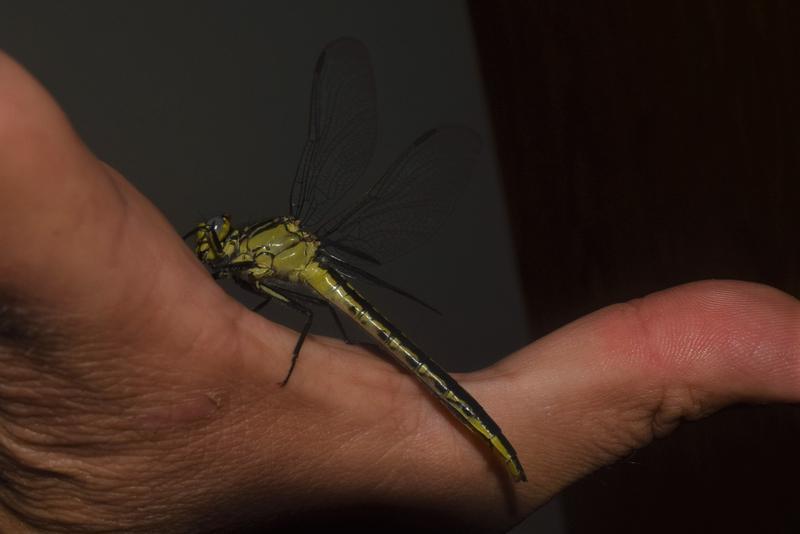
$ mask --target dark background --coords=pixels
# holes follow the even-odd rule
[[[800,4],[789,2],[739,1],[607,2],[501,0],[470,3],[490,102],[532,330],[535,338],[594,309],[684,282],[709,278],[732,278],[766,283],[797,296],[799,291],[797,231],[800,226],[800,175],[798,165],[800,118],[798,71]],[[675,434],[588,478],[566,492],[563,501],[568,533],[717,532],[800,533],[800,459],[800,413],[796,406],[734,408],[697,423],[684,424]]]
[[[0,45],[28,68],[50,89],[94,152],[122,172],[162,210],[180,233],[205,216],[226,211],[243,220],[285,213],[290,182],[304,140],[311,73],[316,56],[326,43],[344,34],[362,39],[371,51],[377,79],[381,135],[371,176],[375,176],[420,132],[438,123],[463,123],[481,132],[487,146],[474,179],[448,224],[430,244],[379,272],[445,311],[441,320],[378,290],[367,293],[395,322],[449,370],[478,369],[591,310],[683,282],[706,278],[734,278],[764,282],[798,296],[798,160],[797,8],[789,2],[674,2],[666,3],[545,1],[401,2],[47,2],[0,3]],[[800,532],[797,492],[800,417],[793,407],[740,407],[680,428],[675,434],[586,479],[564,494],[562,519],[557,501],[536,514],[518,532]],[[300,319],[273,309],[268,314],[297,327]],[[335,333],[322,316],[317,332]]]

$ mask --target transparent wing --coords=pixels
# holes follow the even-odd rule
[[[388,261],[416,247],[437,231],[442,222],[451,211],[453,203],[465,188],[480,149],[480,137],[469,128],[458,126],[449,126],[430,130],[418,138],[391,166],[354,207],[329,224],[321,228],[318,234],[328,247],[353,255],[352,250],[378,262]]]
[[[319,57],[315,68],[311,96],[308,135],[292,187],[290,201],[290,214],[303,221],[305,228],[315,228],[361,177],[369,163],[374,150],[377,122],[375,87],[368,51],[362,43],[352,38],[343,38],[329,44]]]

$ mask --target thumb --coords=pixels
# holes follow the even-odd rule
[[[125,329],[129,338],[146,343],[166,339],[195,339],[206,330],[223,330],[227,318],[238,315],[240,307],[213,284],[160,212],[118,173],[95,157],[78,137],[64,113],[44,88],[13,59],[0,52],[0,245],[0,297],[4,303],[15,303],[47,315],[50,328],[68,317],[105,338],[118,336]],[[220,324],[208,324],[210,315],[196,312],[213,308]]]
[[[64,287],[65,260],[76,259],[76,255],[67,252],[92,242],[99,232],[87,232],[87,229],[102,227],[95,221],[104,220],[109,227],[107,215],[118,214],[123,201],[103,168],[82,143],[71,127],[65,115],[41,85],[11,58],[0,52],[0,197],[3,201],[3,208],[0,212],[0,228],[4,228],[0,242],[5,253],[0,256],[0,272],[7,274],[0,282],[0,288],[6,293],[21,293],[21,297],[41,298],[55,287]],[[98,246],[103,247],[108,243],[100,242]]]
[[[735,281],[704,281],[666,290],[624,304],[614,305],[580,319],[523,350],[487,372],[507,380],[513,367],[514,406],[508,408],[509,435],[519,443],[518,450],[533,483],[524,488],[535,506],[583,476],[672,431],[683,420],[696,420],[736,402],[800,402],[800,306],[795,298],[767,286]]]

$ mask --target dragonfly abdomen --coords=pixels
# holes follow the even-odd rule
[[[338,274],[321,266],[313,261],[301,274],[302,281],[329,302],[348,315],[393,355],[401,364],[415,375],[461,422],[484,439],[502,459],[507,470],[517,481],[526,480],[525,474],[513,448],[498,426],[474,398],[435,362],[412,344],[399,330],[394,327],[363,297]]]

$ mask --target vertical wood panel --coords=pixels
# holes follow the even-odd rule
[[[494,125],[533,330],[539,336],[599,307],[688,281],[710,278],[733,278],[767,283],[795,295],[800,294],[799,232],[800,228],[800,86],[798,74],[800,4],[777,1],[586,2],[546,0],[472,1],[471,8]],[[800,476],[800,414],[796,407],[734,408],[703,422],[683,426],[676,434],[595,475],[566,493],[571,532],[800,532],[797,490],[785,489]]]

